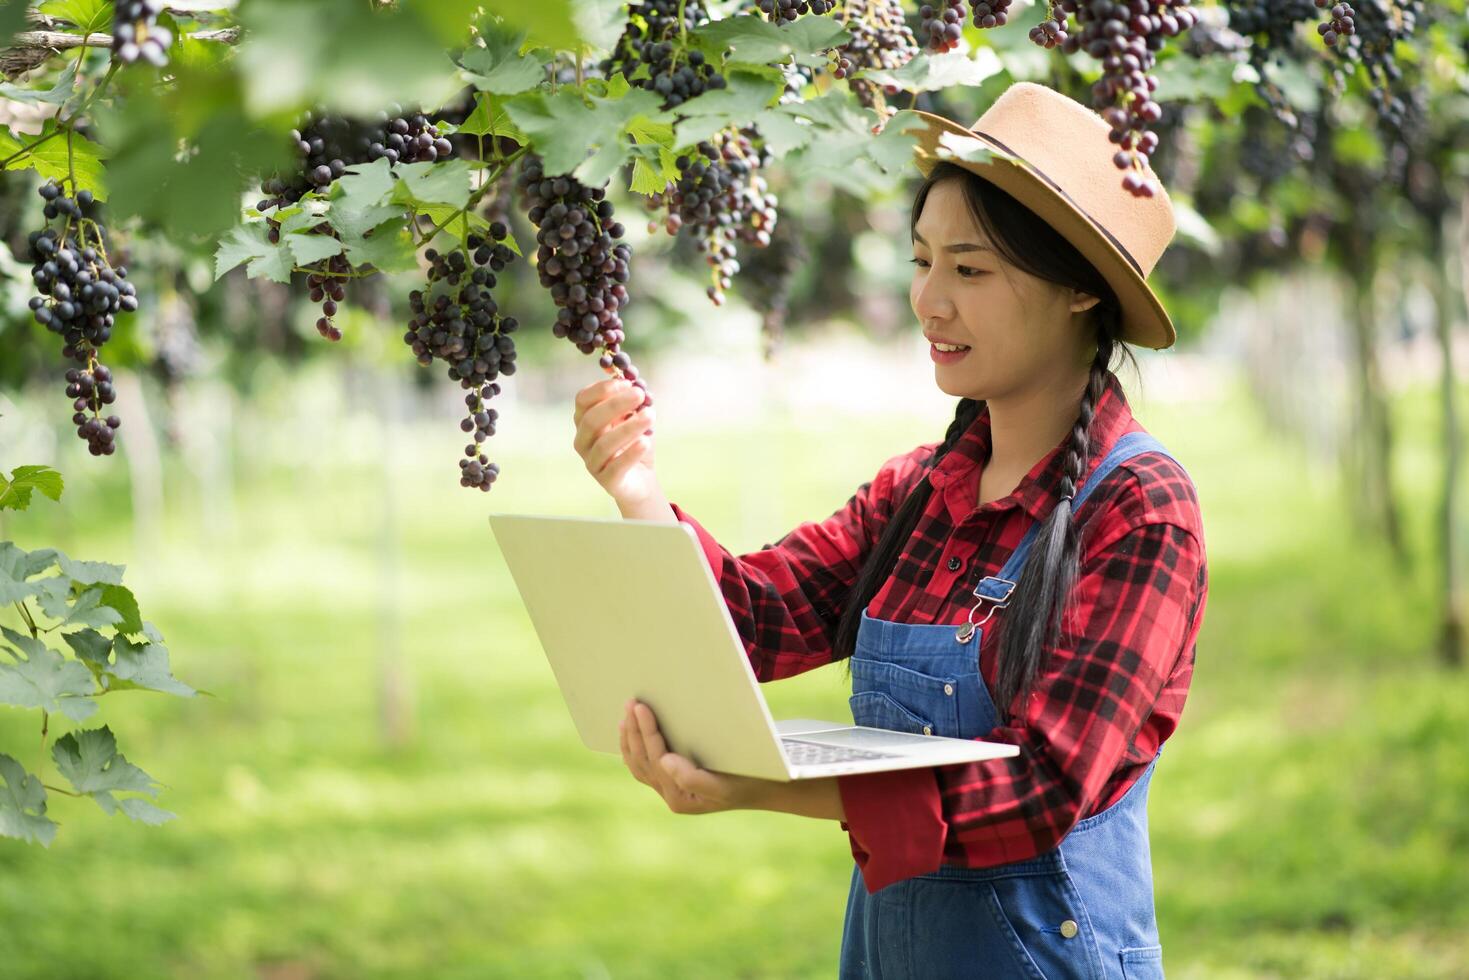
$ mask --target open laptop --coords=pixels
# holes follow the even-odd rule
[[[650,705],[669,748],[706,769],[780,781],[928,766],[1018,755],[1014,744],[923,735],[803,718],[773,721],[734,623],[692,528],[682,522],[491,514],[490,523],[582,741],[591,749],[621,756],[618,727],[629,697]]]

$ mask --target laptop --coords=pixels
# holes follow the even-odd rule
[[[708,770],[781,781],[929,766],[1018,755],[1018,746],[1005,743],[922,735],[810,718],[773,720],[721,592],[692,528],[683,522],[490,514],[492,529],[582,742],[593,750],[621,756],[618,728],[628,698],[636,698],[651,707],[668,747]]]

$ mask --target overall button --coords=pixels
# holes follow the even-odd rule
[[[944,693],[951,696],[953,693],[953,685],[948,683],[944,684]]]
[[[956,571],[960,569],[962,565],[962,561],[959,557],[955,556],[948,560],[947,566],[950,571]]]
[[[1067,919],[1060,924],[1060,932],[1063,937],[1069,939],[1077,935],[1078,931],[1078,925],[1073,919]]]

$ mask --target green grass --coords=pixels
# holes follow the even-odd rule
[[[402,433],[392,453],[395,534],[385,535],[377,434],[362,421],[297,420],[283,407],[242,426],[236,449],[235,529],[208,525],[199,491],[182,459],[167,459],[167,518],[156,544],[134,536],[123,461],[64,456],[68,489],[60,508],[43,501],[5,526],[22,547],[58,546],[77,557],[125,562],[144,614],[165,632],[179,677],[220,696],[187,700],[140,694],[105,699],[91,724],[111,724],[126,755],[169,786],[156,801],[181,818],[156,829],[105,816],[91,802],[53,797],[51,814],[63,824],[52,848],[0,841],[0,976],[8,978],[832,977],[852,858],[836,823],[765,813],[674,816],[614,758],[582,748],[483,517],[488,510],[616,516],[571,449],[568,411],[510,418],[497,438],[505,475],[490,496],[463,491],[451,479],[459,433],[444,421]],[[1136,407],[1145,424],[1186,463],[1201,491],[1212,584],[1190,701],[1152,785],[1150,809],[1158,911],[1169,977],[1447,977],[1469,975],[1469,760],[1469,679],[1435,667],[1431,542],[1437,416],[1428,390],[1400,399],[1400,485],[1420,571],[1399,579],[1380,548],[1356,531],[1330,474],[1310,471],[1296,450],[1264,430],[1242,389],[1222,403]],[[803,520],[826,517],[888,456],[939,436],[947,419],[833,420],[692,431],[660,419],[659,472],[669,493],[737,552],[757,549]],[[766,686],[773,713],[847,716],[840,666]],[[387,660],[405,673],[413,724],[403,745],[386,739],[377,694]],[[0,711],[0,746],[36,769],[40,751],[35,712]]]

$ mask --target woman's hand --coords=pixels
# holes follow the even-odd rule
[[[674,813],[697,814],[740,809],[769,809],[768,804],[784,784],[774,781],[715,772],[695,766],[689,759],[668,750],[651,709],[635,699],[629,699],[624,717],[619,724],[623,760],[635,778],[656,790]]]
[[[644,398],[643,390],[624,380],[611,378],[590,384],[578,392],[575,399],[574,422],[576,428],[573,445],[584,460],[587,469],[603,488],[625,509],[662,495],[654,471],[654,453],[652,429],[655,413],[651,405],[639,410]]]

